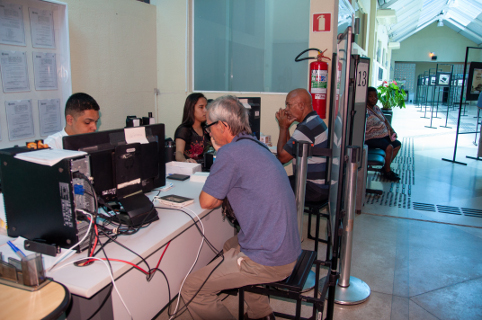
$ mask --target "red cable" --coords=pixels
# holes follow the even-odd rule
[[[161,261],[170,243],[171,242],[168,242],[156,266],[157,267],[149,272],[148,272],[136,265],[130,262],[123,260],[118,259],[114,259],[108,258],[110,259],[102,258],[98,258],[98,259],[106,261],[111,261],[122,262],[130,265],[134,267],[139,270],[145,274],[149,274],[154,273],[160,264]],[[86,264],[92,261],[90,259],[85,262]]]
[[[155,269],[150,272],[151,273],[155,272],[158,267],[159,266],[162,259],[167,249],[170,244],[170,241],[169,241],[166,246],[157,264]]]
[[[97,225],[94,223],[93,223],[96,236],[94,242],[90,255],[90,257],[92,257],[95,251],[96,246],[98,241],[98,232]],[[91,221],[92,221],[90,217],[86,217]]]

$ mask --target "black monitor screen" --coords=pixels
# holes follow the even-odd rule
[[[164,137],[164,124],[156,124],[133,128],[117,129],[63,137],[63,149],[84,151],[89,154],[94,188],[97,194],[105,200],[120,200],[129,195],[141,191],[146,193],[165,184]],[[141,129],[145,127],[145,137],[148,143],[126,143],[126,135],[130,129]]]

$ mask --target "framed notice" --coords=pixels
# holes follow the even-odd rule
[[[439,86],[450,86],[451,74],[452,73],[446,72],[437,72],[436,77],[436,85]]]
[[[482,91],[482,62],[471,62],[468,77],[468,82],[466,96],[466,101],[473,101],[477,100],[479,95]]]

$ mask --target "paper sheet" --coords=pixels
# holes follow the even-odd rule
[[[134,127],[130,128],[125,128],[124,130],[126,142],[127,144],[138,143],[145,144],[149,143],[146,137],[145,127]]]
[[[30,23],[31,27],[32,47],[37,48],[55,48],[54,27],[53,12],[48,10],[41,10],[34,8],[29,8]]]
[[[0,43],[4,44],[13,45],[26,46],[25,40],[24,21],[23,23],[22,5],[7,3],[0,2]]]
[[[8,130],[9,140],[15,140],[20,139],[31,138],[35,136],[34,130],[32,108],[31,104],[31,100],[19,100],[15,101],[5,101],[6,107],[7,124]]]
[[[34,72],[34,77],[35,89],[39,91],[44,90],[58,90],[57,79],[56,54],[52,53],[33,52]]]
[[[54,165],[63,159],[68,158],[79,156],[86,155],[87,153],[83,151],[76,151],[60,149],[44,149],[28,152],[26,152],[15,155],[15,158],[26,161],[43,165],[53,166]]]
[[[2,77],[3,90],[5,93],[14,92],[30,91],[30,88],[28,74],[28,69],[26,56],[26,52],[10,51],[0,51],[0,66]]]
[[[62,130],[61,123],[61,118],[60,99],[50,99],[46,100],[39,100],[38,103],[39,114],[40,130],[40,136],[46,136],[58,132]]]

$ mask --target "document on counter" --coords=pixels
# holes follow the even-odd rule
[[[8,130],[9,140],[14,140],[34,137],[34,130],[31,100],[19,100],[15,101],[5,101],[6,108],[7,124]]]
[[[52,166],[56,164],[63,159],[86,155],[87,153],[83,151],[79,151],[60,149],[43,149],[39,150],[20,153],[14,156],[15,158],[26,161],[38,164]]]
[[[26,56],[26,52],[12,51],[0,51],[0,66],[2,77],[3,90],[5,93],[14,92],[30,91],[28,72],[27,61]]]
[[[0,43],[9,45],[13,45],[26,46],[25,38],[25,34],[22,10],[22,5],[7,3],[0,3]]]
[[[49,99],[45,100],[39,100],[38,103],[39,114],[40,130],[40,136],[46,136],[58,132],[62,129],[61,126],[61,120],[60,99]]]
[[[48,10],[42,10],[34,8],[29,8],[30,21],[32,42],[32,47],[37,48],[55,48],[54,25],[53,16],[53,12]]]
[[[44,90],[57,90],[58,88],[57,80],[56,57],[56,53],[40,52],[33,52],[34,76],[35,89],[39,91]]]

